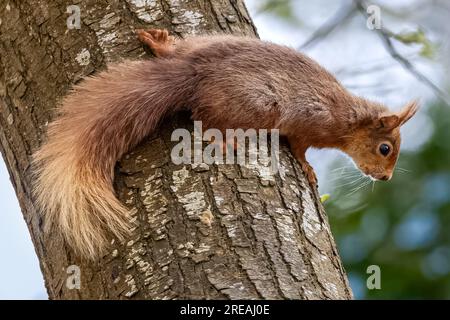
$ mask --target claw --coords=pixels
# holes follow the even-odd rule
[[[157,57],[166,56],[172,51],[173,38],[169,34],[167,30],[154,29],[144,30],[139,28],[136,32],[140,41],[149,47]]]
[[[301,167],[308,181],[312,188],[316,188],[317,186],[317,178],[315,173],[313,169],[308,162],[304,161],[300,161]]]

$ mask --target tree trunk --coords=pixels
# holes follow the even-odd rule
[[[45,138],[46,127],[59,103],[72,85],[83,77],[104,68],[106,63],[124,58],[142,58],[146,53],[133,32],[137,28],[166,28],[179,35],[217,31],[256,36],[256,31],[242,0],[180,1],[97,0],[77,1],[81,11],[81,29],[68,29],[66,21],[71,14],[66,12],[70,2],[44,0],[5,0],[0,3],[0,147],[6,163],[38,256],[50,299],[206,299],[349,299],[352,295],[324,211],[316,192],[309,188],[299,167],[286,148],[282,146],[280,175],[273,177],[248,166],[229,165],[192,167],[174,165],[170,160],[170,134],[174,128],[193,127],[185,114],[165,122],[160,131],[123,158],[117,166],[116,188],[119,198],[131,208],[138,226],[125,244],[112,241],[111,251],[96,264],[77,258],[56,231],[44,235],[41,218],[30,192],[30,157]],[[80,289],[76,287],[77,266],[79,270]]]

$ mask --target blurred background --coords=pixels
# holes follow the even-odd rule
[[[450,299],[450,57],[450,2],[446,0],[404,0],[392,1],[382,0],[366,2],[379,7],[382,21],[381,29],[374,29],[367,25],[367,11],[350,0],[331,1],[327,0],[245,0],[262,39],[290,46],[303,51],[329,70],[349,89],[356,94],[384,103],[396,111],[408,101],[416,98],[420,99],[422,107],[417,116],[402,128],[403,141],[402,150],[397,169],[390,183],[368,181],[358,173],[348,158],[334,150],[310,150],[308,158],[318,174],[320,193],[331,195],[325,204],[335,238],[356,299],[405,299],[409,298]],[[0,159],[0,256],[4,257],[0,266],[0,299],[43,299],[47,298],[35,253],[4,164]],[[381,271],[381,289],[369,290],[366,285],[367,269],[371,265],[378,265]]]

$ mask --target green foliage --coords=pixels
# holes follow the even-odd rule
[[[294,15],[294,11],[292,7],[292,0],[265,0],[261,2],[258,12],[268,12],[275,15],[280,18],[287,22],[295,24],[299,23],[298,18]]]
[[[425,33],[421,28],[413,32],[407,32],[395,34],[392,35],[395,39],[403,43],[408,45],[413,44],[418,44],[422,46],[420,53],[423,57],[430,58],[434,57],[435,49],[435,45],[427,38]]]
[[[324,194],[320,196],[320,199],[322,203],[324,203],[328,200],[330,199],[331,195],[329,194]]]
[[[407,298],[450,299],[450,129],[450,108],[436,105],[429,109],[429,115],[434,125],[434,133],[427,143],[415,152],[401,153],[398,166],[409,170],[406,172],[397,172],[389,183],[377,182],[373,192],[367,188],[360,191],[354,197],[338,196],[326,203],[327,212],[330,217],[330,222],[345,266],[357,298],[402,299]],[[378,265],[381,269],[381,290],[367,290],[366,285],[366,270],[369,265]]]

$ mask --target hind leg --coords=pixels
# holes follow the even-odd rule
[[[138,29],[137,33],[139,40],[150,48],[157,57],[166,57],[170,55],[174,52],[174,40],[172,36],[170,36],[167,30],[156,29],[152,29],[146,30]]]

